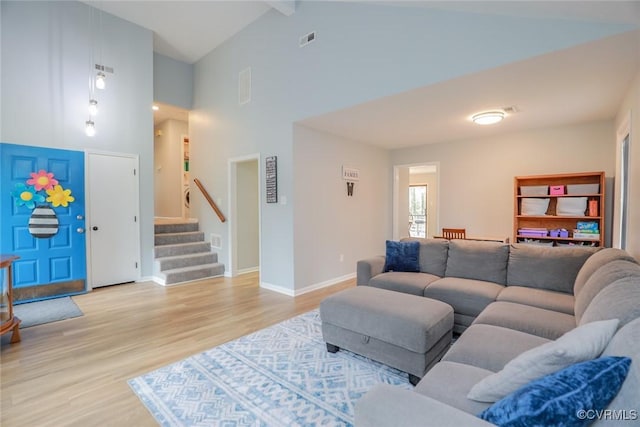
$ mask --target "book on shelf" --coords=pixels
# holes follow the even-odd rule
[[[598,240],[600,239],[600,235],[599,231],[598,233],[583,232],[576,230],[573,234],[573,238],[576,239]]]

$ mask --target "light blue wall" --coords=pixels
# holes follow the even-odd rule
[[[194,112],[190,118],[193,176],[202,180],[226,210],[228,158],[259,152],[264,156],[278,155],[279,193],[288,199],[288,204],[262,205],[262,282],[294,291],[299,285],[296,259],[313,256],[313,242],[295,243],[294,203],[319,203],[312,196],[323,183],[310,181],[304,174],[294,174],[294,138],[291,126],[298,120],[411,89],[443,81],[600,38],[626,30],[627,26],[448,12],[429,9],[340,2],[299,2],[296,13],[288,17],[272,10],[195,64],[194,91]],[[197,196],[193,202],[193,213],[200,218],[204,231],[221,234],[226,243],[228,237],[226,225],[217,221]],[[237,101],[238,73],[247,66],[252,68],[252,102],[240,107]],[[304,48],[298,48],[299,36],[317,30],[317,40]],[[308,189],[307,196],[295,191],[293,182]],[[220,257],[225,263],[228,255],[224,249]],[[381,204],[380,209],[392,209]]]
[[[183,108],[189,110],[192,108],[193,100],[193,65],[182,62],[154,52],[153,57],[153,89],[154,101],[163,103]]]
[[[1,101],[2,105],[0,139],[11,143],[78,150],[91,149],[140,155],[140,212],[142,263],[142,276],[151,275],[153,258],[153,120],[151,107],[153,100],[153,76],[152,35],[150,31],[105,13],[102,14],[102,63],[115,68],[115,74],[107,76],[107,89],[98,93],[99,111],[96,121],[97,135],[91,139],[84,134],[89,92],[89,74],[91,63],[90,7],[80,2],[21,2],[1,1],[2,24]]]

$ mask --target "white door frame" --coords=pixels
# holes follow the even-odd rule
[[[237,211],[236,207],[237,201],[237,164],[248,161],[257,160],[258,168],[258,236],[259,262],[258,271],[261,272],[262,262],[261,230],[262,218],[262,189],[261,185],[262,169],[260,153],[252,154],[228,159],[228,192],[229,196],[228,229],[229,234],[228,245],[229,254],[228,261],[228,272],[230,277],[234,277],[238,275],[237,260]]]
[[[621,203],[622,193],[622,185],[621,181],[622,171],[622,146],[624,139],[628,136],[629,152],[631,149],[632,136],[631,121],[631,111],[625,113],[621,122],[616,132],[616,166],[614,188],[614,211],[612,227],[612,246],[616,248],[622,248],[622,241],[628,242],[628,234],[623,240],[622,231],[623,208],[626,212],[628,221],[628,210],[629,200],[626,200],[626,203],[623,207]],[[630,177],[627,175],[627,186],[630,182]],[[628,197],[631,193],[627,192]],[[627,231],[628,229],[628,222],[627,223]]]
[[[139,179],[140,174],[139,161],[139,156],[134,154],[104,151],[103,150],[85,149],[85,224],[92,224],[91,211],[91,206],[92,196],[90,190],[90,180],[91,174],[89,158],[92,154],[99,155],[130,158],[134,160],[135,167],[137,172],[135,176],[134,195],[138,203],[135,207],[137,219],[136,223],[134,240],[135,240],[138,267],[137,272],[136,282],[140,280],[142,267],[141,264],[140,238],[140,226],[141,220],[140,216],[139,195]],[[87,233],[85,229],[86,240],[87,288],[89,291],[93,289],[92,266],[94,261],[91,254],[91,237],[92,233]]]
[[[436,217],[436,230],[440,230],[440,162],[420,162],[418,163],[395,165],[393,167],[393,191],[392,226],[392,235],[393,240],[399,240],[398,232],[400,221],[402,221],[406,224],[408,218],[399,218],[399,173],[400,169],[422,166],[435,166],[436,170]]]

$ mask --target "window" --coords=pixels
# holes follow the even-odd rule
[[[418,237],[425,238],[427,234],[427,185],[411,185],[409,188],[409,237]]]

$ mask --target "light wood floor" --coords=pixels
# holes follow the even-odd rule
[[[254,273],[232,279],[218,278],[165,288],[152,283],[128,284],[99,289],[73,298],[85,316],[21,330],[22,342],[9,345],[10,334],[2,336],[1,357],[1,406],[0,425],[4,426],[154,426],[155,421],[127,384],[127,380],[202,351],[315,308],[325,296],[355,285],[355,279],[294,298],[258,288],[258,275]]]

